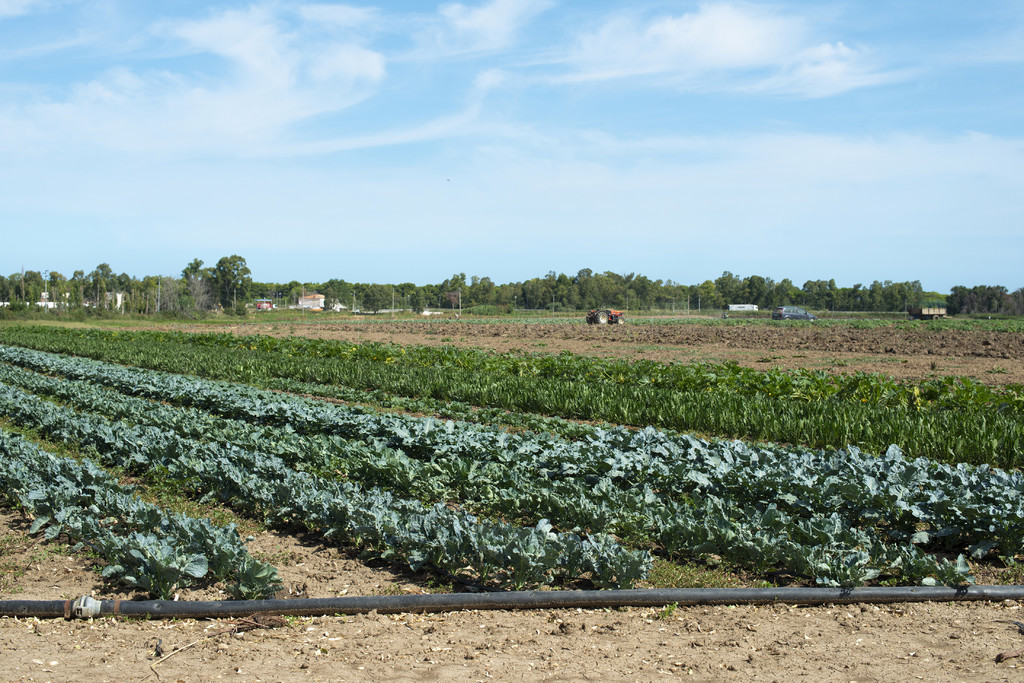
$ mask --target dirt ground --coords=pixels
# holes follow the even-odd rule
[[[819,607],[769,606],[712,606],[602,610],[465,611],[443,614],[376,614],[285,619],[281,625],[247,631],[243,620],[137,620],[120,618],[68,621],[60,619],[0,618],[0,679],[7,681],[240,680],[296,681],[404,680],[655,680],[676,677],[707,681],[909,681],[1021,681],[1024,663],[1020,656],[996,662],[999,653],[1014,653],[1024,648],[1024,613],[1014,600],[1003,603],[926,603],[895,605],[850,604]],[[285,583],[279,597],[328,597],[414,593],[430,590],[421,580],[386,564],[367,565],[345,549],[322,545],[316,540],[265,531],[251,545],[253,551],[275,557]],[[101,599],[140,597],[101,584],[88,559],[61,546],[36,544],[24,536],[26,523],[13,513],[0,513],[0,536],[6,537],[3,561],[5,573],[0,600],[56,600],[88,595]],[[181,593],[182,600],[217,600],[226,597],[214,588]]]
[[[541,353],[571,352],[584,355],[676,362],[733,362],[758,369],[781,368],[811,368],[836,373],[858,372],[881,373],[900,379],[913,380],[954,375],[969,376],[990,385],[1024,384],[1024,335],[1006,332],[947,330],[895,325],[870,329],[835,326],[679,325],[633,323],[622,326],[595,326],[556,324],[506,324],[397,322],[393,323],[359,322],[351,323],[267,324],[174,326],[176,330],[200,332],[220,331],[241,334],[295,335],[360,342],[369,341],[485,348],[502,352],[518,350]]]
[[[487,611],[424,614],[333,616],[287,619],[282,625],[246,630],[250,624],[237,620],[135,620],[116,618],[77,621],[0,618],[0,680],[104,681],[141,680],[191,681],[216,679],[289,681],[372,680],[653,680],[676,677],[708,681],[826,681],[1018,681],[1024,679],[1024,657],[1014,656],[997,663],[999,653],[1018,654],[1024,647],[1024,612],[1017,602],[931,603],[892,605],[670,607],[666,609]],[[755,367],[820,367],[831,372],[870,371],[913,380],[943,374],[969,375],[990,383],[1024,382],[1024,339],[1019,335],[987,333],[924,333],[910,329],[853,330],[706,326],[594,328],[554,325],[502,325],[337,324],[290,326],[236,326],[231,330],[244,333],[299,334],[338,339],[462,345],[496,349],[578,353],[682,361],[732,361]],[[255,554],[276,564],[285,582],[279,597],[318,598],[351,595],[393,595],[444,590],[443,586],[384,563],[365,563],[350,549],[325,545],[317,538],[262,531],[249,546]],[[92,595],[98,599],[143,598],[104,584],[87,557],[58,544],[39,543],[27,535],[27,521],[12,513],[0,511],[0,600],[57,600]],[[226,598],[215,586],[180,594],[182,600],[217,600]]]

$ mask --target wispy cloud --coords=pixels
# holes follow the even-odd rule
[[[338,28],[360,28],[379,19],[380,12],[375,8],[355,7],[345,5],[327,4],[308,4],[298,8],[299,13],[305,20],[320,22]]]
[[[246,9],[222,11],[197,20],[160,22],[151,28],[149,38],[177,45],[179,56],[203,60],[201,68],[153,70],[124,66],[111,67],[96,77],[71,86],[69,97],[61,101],[33,101],[20,110],[23,127],[35,130],[34,143],[43,144],[105,147],[126,150],[199,150],[214,154],[227,150],[259,153],[261,147],[276,140],[289,125],[323,114],[340,111],[370,96],[386,75],[385,57],[355,41],[326,37],[313,30],[305,20],[288,22],[275,8],[255,6]],[[313,6],[310,21],[346,20],[341,14]],[[365,15],[350,13],[347,20],[354,21]]]
[[[459,112],[414,125],[362,135],[331,139],[325,139],[307,143],[283,144],[267,151],[275,156],[294,156],[317,155],[361,149],[385,147],[436,140],[460,136],[471,136],[479,131],[471,127],[479,116],[480,106],[477,102]]]
[[[375,83],[385,76],[384,56],[352,43],[309,43],[301,30],[289,30],[282,28],[280,19],[270,10],[255,7],[242,11],[228,11],[206,20],[167,25],[167,32],[183,40],[196,50],[223,57],[236,67],[241,78],[252,86],[259,83],[270,89],[289,89],[301,86],[310,80],[320,84],[351,87],[359,83]],[[354,19],[356,15],[349,15],[348,20]]]
[[[822,96],[899,79],[901,74],[881,70],[872,64],[868,50],[841,43],[815,42],[813,29],[808,20],[800,16],[782,13],[774,7],[739,3],[705,3],[693,12],[675,16],[641,18],[634,15],[613,17],[595,30],[581,36],[567,61],[574,68],[557,80],[573,82],[598,81],[631,77],[647,77],[679,87],[700,90],[783,92],[812,97]]]
[[[43,0],[0,0],[0,18],[20,16],[29,13],[43,4]]]
[[[441,25],[435,27],[433,41],[441,50],[453,52],[472,52],[498,50],[506,48],[513,44],[523,28],[538,15],[553,6],[552,0],[493,0],[489,3],[477,6],[469,6],[459,3],[451,3],[440,6]]]
[[[279,156],[302,156],[317,155],[362,149],[386,147],[462,137],[466,138],[504,136],[509,130],[505,127],[481,123],[481,112],[488,93],[502,85],[508,76],[502,70],[492,69],[478,73],[466,97],[467,102],[460,110],[422,121],[381,130],[371,133],[341,137],[326,137],[311,142],[297,143],[284,143],[267,150],[267,154]]]
[[[80,33],[74,37],[48,42],[37,43],[24,47],[19,47],[4,49],[0,47],[0,60],[13,60],[29,58],[35,58],[79,47],[87,46],[95,42],[96,37],[85,33]]]
[[[851,90],[907,80],[914,74],[913,69],[883,69],[874,64],[868,50],[847,47],[842,42],[832,44],[826,43],[801,50],[790,63],[781,65],[774,73],[756,80],[744,89],[754,92],[778,93],[809,97],[827,97]]]

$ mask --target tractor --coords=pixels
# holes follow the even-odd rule
[[[622,311],[607,309],[590,310],[586,317],[587,324],[625,324],[625,319]]]

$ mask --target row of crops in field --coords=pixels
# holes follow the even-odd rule
[[[170,597],[177,587],[193,585],[199,579],[212,578],[226,583],[231,594],[240,598],[262,598],[279,580],[273,567],[252,559],[232,525],[217,527],[207,520],[165,511],[136,497],[133,490],[122,486],[116,478],[91,462],[57,456],[18,436],[0,429],[0,482],[7,502],[34,516],[29,533],[43,532],[45,538],[52,539],[64,534],[77,542],[77,548],[87,546],[107,563],[103,571],[105,577],[140,587],[160,597]]]
[[[586,537],[555,531],[545,519],[526,527],[497,520],[484,520],[440,502],[430,504],[334,476],[331,480],[288,464],[265,448],[242,448],[226,438],[219,440],[204,431],[195,413],[175,422],[174,411],[155,401],[135,401],[129,409],[110,392],[96,391],[94,386],[24,374],[18,383],[7,365],[0,389],[0,413],[17,425],[38,430],[53,440],[66,441],[95,451],[103,464],[141,472],[156,471],[197,496],[215,499],[269,523],[305,526],[323,535],[374,551],[383,557],[404,558],[414,570],[427,565],[452,574],[469,571],[481,581],[493,580],[516,588],[566,578],[588,577],[598,586],[630,585],[645,574],[651,558],[646,552],[626,550],[605,534],[590,534]],[[284,437],[292,430],[284,427],[279,435],[248,433],[248,440],[288,443]],[[174,391],[192,389],[196,397],[214,387],[177,377],[185,382]],[[63,395],[76,407],[58,405],[44,398],[46,389]],[[244,387],[220,386],[221,398],[246,391]],[[268,574],[263,588],[270,588],[275,576]],[[188,567],[197,567],[194,553]],[[145,377],[141,378],[142,387],[152,383]],[[176,576],[193,575],[187,568]],[[175,423],[180,433],[166,428]],[[297,453],[285,450],[293,460]],[[25,390],[30,385],[40,393]]]
[[[1024,551],[1024,477],[1004,470],[908,459],[895,446],[876,456],[851,448],[840,451],[712,441],[650,429],[636,430],[579,425],[572,438],[340,406],[240,385],[6,346],[0,348],[0,417],[94,453],[102,465],[159,473],[195,496],[215,500],[273,524],[299,525],[378,554],[479,582],[515,587],[584,579],[600,586],[632,585],[646,576],[655,555],[681,560],[713,556],[757,572],[782,571],[826,585],[851,586],[882,579],[907,584],[969,581],[970,561],[1011,560]],[[273,589],[273,571],[250,563],[224,573],[251,593]],[[164,552],[183,559],[177,577],[192,577],[202,565],[201,550],[191,547]],[[9,502],[21,504],[38,497],[31,483],[7,486]],[[23,447],[15,436],[0,441],[5,454]]]
[[[1024,446],[1024,386],[994,388],[966,378],[944,378],[904,384],[883,376],[863,374],[833,375],[819,371],[758,371],[731,364],[669,364],[584,357],[571,354],[549,355],[504,354],[449,347],[406,347],[373,343],[359,344],[299,338],[146,332],[87,331],[46,328],[9,328],[0,330],[1,342],[43,350],[69,353],[129,365],[249,383],[270,388],[359,401],[357,392],[378,392],[368,400],[382,402],[394,396],[468,404],[520,414],[545,415],[811,446],[835,449],[849,444],[877,453],[896,443],[905,453],[949,463],[991,464],[1006,468],[1018,467]]]

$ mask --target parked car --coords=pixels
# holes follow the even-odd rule
[[[770,317],[775,320],[817,320],[816,316],[810,313],[801,307],[789,306],[779,306],[774,309]]]

